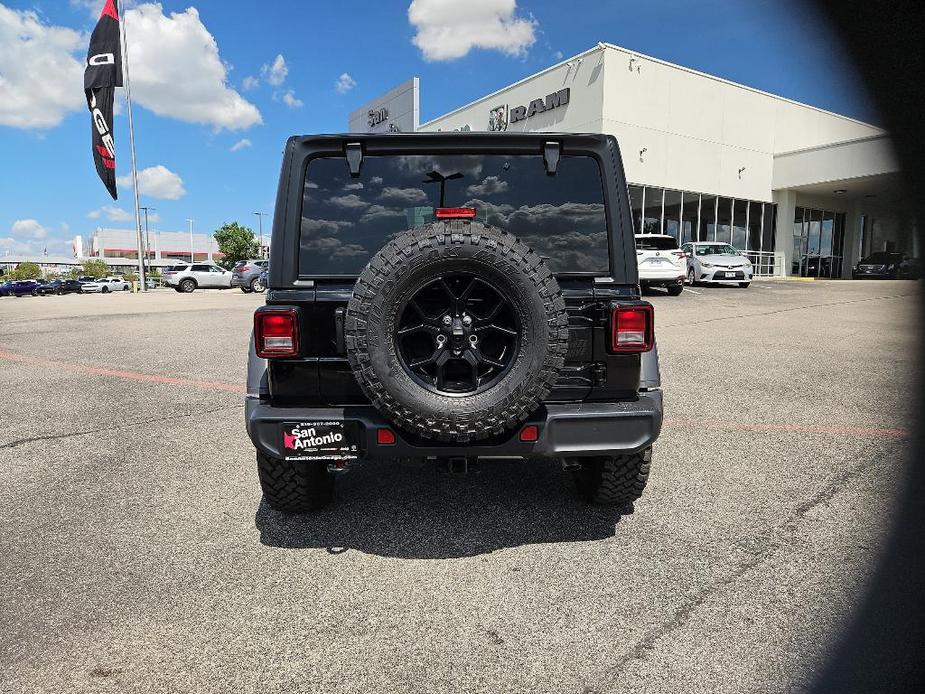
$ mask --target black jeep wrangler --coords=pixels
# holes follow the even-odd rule
[[[483,134],[467,133],[293,136],[285,148],[274,218],[267,302],[256,311],[248,371],[245,426],[256,448],[259,477],[267,503],[283,512],[307,512],[331,499],[333,474],[358,459],[429,459],[457,470],[481,458],[555,459],[574,472],[580,494],[589,501],[628,507],[643,491],[663,417],[652,305],[640,299],[632,222],[620,152],[614,137],[588,134]]]

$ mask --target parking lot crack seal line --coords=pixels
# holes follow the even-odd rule
[[[34,442],[65,439],[90,434],[119,430],[139,425],[156,424],[168,421],[207,415],[227,410],[241,408],[244,404],[237,404],[205,410],[196,411],[187,413],[127,422],[111,426],[59,434],[33,437],[15,440],[11,442],[0,444],[0,449],[11,449]]]
[[[848,305],[873,301],[896,299],[915,297],[915,294],[900,294],[841,301],[790,307],[761,312],[714,317],[697,321],[678,323],[658,324],[659,329],[678,327],[685,327],[715,322],[744,318],[761,317],[797,311]]]
[[[746,574],[770,558],[778,549],[793,541],[801,520],[813,509],[830,501],[852,481],[874,466],[879,457],[859,455],[860,459],[869,461],[847,469],[830,479],[828,483],[807,499],[794,508],[785,522],[773,528],[764,547],[745,551],[749,556],[732,569],[730,573],[705,586],[687,603],[676,609],[668,620],[652,629],[649,633],[639,640],[633,648],[615,661],[613,665],[605,670],[602,677],[609,679],[618,677],[632,662],[645,659],[648,652],[652,651],[661,639],[684,626],[695,611],[723,589],[733,585]]]
[[[0,349],[0,358],[23,364],[99,376],[103,376],[143,382],[194,387],[209,390],[215,390],[229,392],[243,395],[245,391],[244,386],[231,383],[172,377],[155,374],[109,368],[94,367],[77,363],[52,360],[13,353]]]

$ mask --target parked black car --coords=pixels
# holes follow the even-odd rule
[[[326,504],[333,490],[332,473],[359,459],[430,459],[451,470],[464,471],[477,459],[510,458],[555,460],[574,474],[581,497],[627,511],[646,486],[653,446],[662,425],[662,399],[652,304],[641,299],[631,212],[620,151],[613,136],[554,133],[428,133],[293,137],[286,145],[274,220],[266,305],[256,311],[248,368],[245,426],[256,450],[259,477],[266,502],[285,513],[307,512]],[[343,190],[351,190],[350,205],[340,204]]]
[[[900,252],[884,252],[874,253],[860,261],[852,271],[852,279],[917,279],[921,277],[921,265],[919,260]]]
[[[61,280],[60,278],[40,285],[39,289],[39,293],[43,295],[53,294],[60,295],[71,293],[80,293],[82,290],[82,285],[80,281],[72,279]]]

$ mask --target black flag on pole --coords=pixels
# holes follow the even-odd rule
[[[91,36],[84,78],[84,86],[92,123],[92,149],[97,172],[113,199],[117,199],[115,168],[115,148],[113,136],[113,118],[114,88],[123,86],[123,80],[118,7],[116,0],[107,0],[99,20]]]

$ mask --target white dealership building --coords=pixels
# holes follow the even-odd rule
[[[724,240],[750,253],[766,273],[823,277],[849,277],[857,260],[875,251],[892,250],[920,256],[913,218],[903,204],[899,170],[888,134],[879,127],[602,42],[591,49],[428,122],[419,123],[419,83],[415,77],[351,113],[349,126],[352,132],[488,130],[527,132],[601,132],[615,135],[621,146],[637,231],[671,233],[682,242],[692,240]]]

